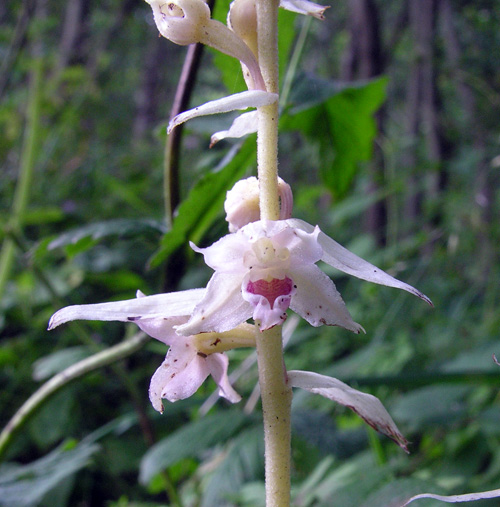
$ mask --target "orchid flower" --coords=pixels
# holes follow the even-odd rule
[[[220,332],[228,331],[252,317],[260,327],[261,331],[283,323],[286,318],[286,311],[289,307],[314,326],[327,325],[340,326],[357,333],[363,330],[362,326],[354,322],[332,280],[317,267],[315,263],[321,260],[346,273],[368,281],[405,290],[432,304],[428,298],[412,286],[398,280],[344,248],[316,227],[296,219],[274,221],[262,220],[248,224],[234,233],[225,236],[209,247],[200,249],[191,243],[192,249],[204,255],[205,261],[215,272],[208,284],[206,294],[196,306],[189,322],[176,328],[179,333],[187,335],[211,331]]]
[[[208,376],[212,376],[219,388],[219,395],[234,403],[240,401],[240,396],[232,387],[228,379],[228,359],[224,351],[237,347],[255,346],[255,338],[252,326],[245,325],[226,333],[205,333],[201,335],[177,336],[174,327],[186,323],[195,306],[204,297],[205,289],[193,289],[187,291],[147,296],[138,291],[136,299],[97,304],[68,306],[58,311],[50,319],[48,329],[50,330],[66,322],[74,320],[92,320],[133,322],[145,333],[169,346],[165,359],[152,377],[149,390],[149,397],[154,408],[163,413],[162,397],[171,402],[187,398],[194,394]]]
[[[222,23],[211,18],[210,9],[204,0],[199,0],[145,0],[151,5],[156,25],[161,35],[179,45],[186,45],[194,43],[202,43],[240,60],[249,70],[252,80],[252,89],[266,90],[265,85],[256,59],[253,53],[241,38]]]

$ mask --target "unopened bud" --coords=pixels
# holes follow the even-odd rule
[[[226,219],[229,224],[229,228],[230,232],[235,232],[249,223],[260,220],[259,189],[259,183],[257,177],[250,177],[236,183],[231,190],[227,192],[226,199],[224,206],[226,213]],[[291,218],[293,203],[293,197],[291,187],[280,178],[278,178],[278,187],[280,202],[280,220],[285,220]]]
[[[256,57],[258,56],[257,41],[257,23],[256,0],[234,0],[230,5],[227,22],[228,26],[238,35],[241,37],[250,48]]]

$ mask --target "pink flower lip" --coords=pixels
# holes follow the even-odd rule
[[[255,281],[256,282],[249,281],[246,289],[249,293],[263,296],[268,300],[271,309],[273,309],[276,299],[282,296],[289,296],[293,290],[293,282],[290,278],[286,277],[283,279],[278,279],[274,278],[269,281],[262,279]]]

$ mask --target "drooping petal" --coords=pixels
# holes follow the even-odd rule
[[[228,365],[229,361],[227,355],[223,353],[215,353],[208,356],[205,360],[209,368],[211,375],[218,386],[219,390],[219,395],[227,399],[232,403],[236,403],[240,401],[241,397],[234,389],[231,385],[228,376]]]
[[[500,489],[492,490],[466,494],[445,496],[441,495],[425,493],[426,494],[419,494],[408,499],[401,507],[405,507],[411,503],[415,500],[426,498],[435,499],[447,503],[458,503],[467,502],[484,499],[489,499],[496,498],[500,497]]]
[[[324,20],[324,11],[330,7],[328,6],[324,6],[311,2],[307,0],[280,0],[280,7],[286,10],[297,13],[305,15],[310,15],[319,19]]]
[[[219,99],[208,102],[192,109],[179,114],[172,119],[169,124],[166,132],[169,133],[177,126],[193,118],[203,116],[228,112],[236,110],[243,110],[249,108],[255,108],[272,104],[278,100],[278,94],[266,92],[261,90],[251,90],[235,94]]]
[[[69,321],[76,320],[90,320],[136,322],[143,318],[151,319],[156,318],[162,319],[177,316],[190,315],[195,307],[205,294],[205,289],[192,289],[185,291],[148,296],[122,301],[84,305],[77,305],[66,307],[56,312],[51,318],[48,326],[49,330]]]
[[[293,270],[290,275],[296,288],[296,292],[291,301],[290,308],[306,320],[312,325],[316,327],[323,325],[338,326],[342,327],[356,333],[364,330],[361,325],[354,322],[340,294],[331,279],[315,265],[304,266]]]
[[[185,336],[206,332],[222,332],[231,330],[251,317],[253,310],[252,306],[242,298],[241,292],[242,276],[239,274],[216,273],[212,277],[208,283],[205,296],[195,308],[191,318],[187,323],[181,326],[177,327],[177,332]]]
[[[160,399],[164,398],[171,402],[187,398],[193,395],[210,373],[210,370],[203,357],[199,356],[196,349],[191,342],[190,338],[179,337],[179,342],[170,348],[163,363],[156,371],[151,380],[149,392],[149,397],[154,408],[163,413],[163,405]]]
[[[210,147],[212,147],[221,140],[227,138],[239,138],[257,132],[257,111],[251,111],[242,114],[235,118],[228,130],[216,132],[211,136]]]
[[[293,387],[298,387],[320,395],[345,406],[351,409],[367,422],[371,427],[389,437],[407,452],[408,452],[407,446],[408,442],[400,432],[391,417],[378,398],[371,395],[356,390],[337,379],[311,372],[299,371],[288,371],[288,382]]]
[[[431,300],[422,293],[410,285],[398,280],[379,268],[364,260],[348,250],[321,231],[318,236],[318,242],[321,246],[323,250],[323,254],[321,260],[335,268],[348,274],[364,280],[383,285],[404,290],[419,297],[433,307]],[[286,221],[293,227],[296,227],[304,231],[309,232],[315,230],[313,226],[299,219],[291,219]]]

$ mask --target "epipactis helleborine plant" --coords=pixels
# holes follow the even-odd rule
[[[427,297],[411,286],[398,280],[344,248],[315,226],[291,217],[293,199],[290,187],[280,179],[278,185],[280,208],[279,221],[259,220],[259,183],[255,177],[237,183],[228,194],[225,206],[230,233],[207,248],[191,247],[204,255],[206,263],[215,271],[206,288],[149,296],[139,293],[136,299],[102,304],[69,306],[56,312],[49,322],[49,330],[69,321],[78,319],[133,322],[143,331],[169,346],[165,360],[152,377],[149,393],[153,408],[163,412],[162,398],[172,402],[191,396],[210,374],[219,387],[219,394],[234,403],[241,399],[228,380],[228,361],[225,351],[238,347],[254,347],[256,343],[255,327],[245,323],[252,317],[262,332],[283,323],[289,307],[315,327],[323,325],[340,326],[358,334],[364,328],[354,322],[332,280],[315,265],[320,260],[348,274],[375,283],[405,290],[432,304]],[[204,104],[173,119],[168,130],[193,117],[239,109],[266,106],[277,102],[278,95],[266,91],[257,59],[255,29],[246,30],[245,19],[252,21],[255,16],[255,0],[237,0],[240,11],[236,13],[234,1],[229,17],[229,28],[210,17],[210,11],[204,0],[147,0],[153,8],[154,18],[160,33],[177,44],[204,43],[239,59],[242,65],[249,91]],[[299,387],[326,397],[352,409],[369,424],[394,440],[406,450],[406,441],[378,399],[355,390],[338,380],[311,372],[289,371],[286,380],[290,387]],[[216,140],[230,134],[240,136],[256,129],[257,116],[247,112],[235,121],[229,131],[216,134]],[[281,7],[322,19],[325,8],[304,0],[282,0]]]

